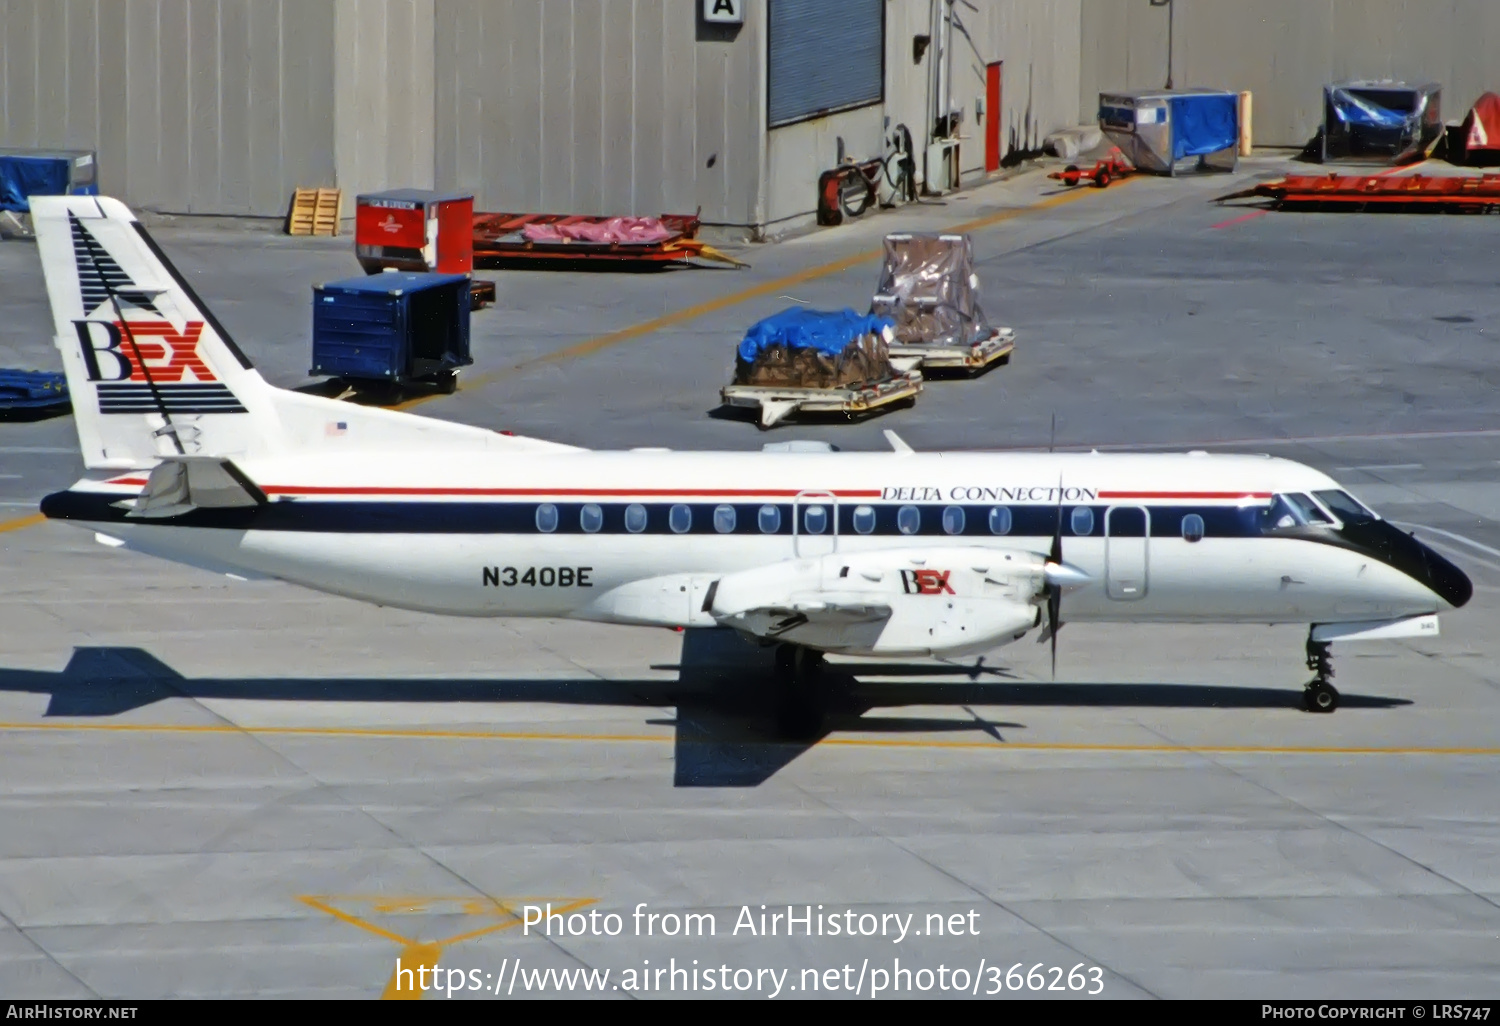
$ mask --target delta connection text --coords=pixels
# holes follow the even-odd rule
[[[713,912],[689,913],[651,911],[647,903],[638,903],[629,915],[598,910],[555,913],[549,904],[522,906],[522,932],[550,937],[616,937],[623,933],[639,937],[840,937],[884,937],[897,945],[911,936],[980,936],[979,912],[971,908],[965,912],[919,914],[911,912],[860,913],[852,909],[830,910],[823,905],[741,906],[733,922],[721,930],[718,914]]]

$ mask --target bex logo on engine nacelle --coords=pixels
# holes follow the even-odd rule
[[[901,575],[904,593],[910,594],[937,595],[955,593],[949,582],[951,571],[947,570],[942,571],[927,569],[921,570],[902,570]]]

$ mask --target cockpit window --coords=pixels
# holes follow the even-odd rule
[[[1258,511],[1260,531],[1264,532],[1317,524],[1329,524],[1332,520],[1307,495],[1294,493],[1276,495],[1270,505]]]
[[[1340,490],[1316,491],[1315,497],[1345,523],[1362,523],[1377,520],[1377,516],[1346,492]]]
[[[1262,531],[1276,530],[1301,526],[1306,524],[1296,509],[1282,496],[1276,496],[1271,505],[1259,511],[1260,526]]]
[[[1286,500],[1299,511],[1305,523],[1314,524],[1323,524],[1332,523],[1331,518],[1306,495],[1298,493],[1290,493],[1285,496]]]

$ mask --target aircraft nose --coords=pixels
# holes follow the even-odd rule
[[[1473,584],[1464,572],[1443,556],[1426,545],[1418,542],[1426,569],[1426,585],[1445,602],[1453,608],[1460,608],[1469,601],[1473,593]]]

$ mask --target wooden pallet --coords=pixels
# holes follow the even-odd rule
[[[287,224],[287,234],[295,236],[336,236],[339,230],[341,202],[341,188],[302,188],[295,189]]]

